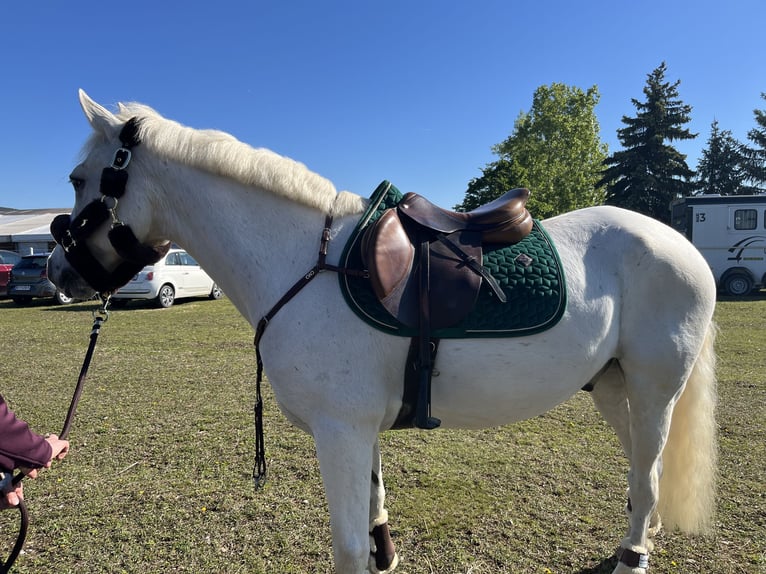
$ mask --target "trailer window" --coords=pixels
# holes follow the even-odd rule
[[[756,229],[757,225],[757,210],[753,209],[739,209],[734,211],[734,228],[737,230],[749,230]]]

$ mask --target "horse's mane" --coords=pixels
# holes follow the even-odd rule
[[[119,104],[117,117],[124,121],[134,117],[140,120],[138,135],[143,145],[162,158],[174,161],[248,185],[258,187],[289,199],[334,215],[340,216],[363,211],[367,200],[349,192],[338,192],[329,180],[311,171],[303,164],[262,148],[254,148],[221,131],[215,130],[196,130],[165,118],[150,107],[137,103]]]

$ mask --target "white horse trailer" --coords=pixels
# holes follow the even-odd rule
[[[746,295],[754,289],[766,286],[766,195],[750,195],[732,196],[702,195],[676,199],[671,205],[671,225],[686,236],[700,251],[712,269],[718,288],[725,293],[736,296]]]

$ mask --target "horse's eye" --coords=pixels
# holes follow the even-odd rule
[[[72,177],[70,177],[70,182],[76,192],[81,190],[83,189],[85,184],[85,180],[80,178]]]

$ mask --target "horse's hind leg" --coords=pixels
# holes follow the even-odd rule
[[[615,360],[595,382],[591,395],[596,407],[604,418],[614,429],[628,460],[632,460],[632,454],[630,424],[630,412],[628,404],[627,389],[624,376],[619,365]],[[659,513],[655,511],[650,519],[649,536],[654,537],[661,528],[661,521]],[[629,518],[632,513],[632,507],[628,490],[628,502],[626,509]],[[652,544],[649,540],[649,550],[653,549]]]
[[[398,564],[398,557],[391,539],[388,524],[388,513],[385,507],[385,490],[383,482],[382,469],[379,441],[376,440],[373,450],[370,502],[370,543],[371,547],[370,568],[371,572],[378,574],[386,574],[392,572]]]
[[[662,470],[662,452],[668,437],[675,397],[681,387],[680,381],[684,380],[682,371],[674,374],[674,369],[659,370],[659,359],[654,365],[641,368],[622,362],[625,376],[628,402],[630,438],[629,447],[631,468],[628,476],[631,510],[629,514],[630,528],[628,535],[622,540],[620,561],[612,574],[645,574],[648,566],[648,555],[652,548],[649,538],[649,532],[659,499],[659,481]],[[659,381],[676,381],[676,384],[663,384]]]
[[[613,362],[605,372],[595,381],[591,395],[596,407],[604,418],[614,429],[626,455],[630,460],[631,452],[629,413],[626,384],[618,363]]]

